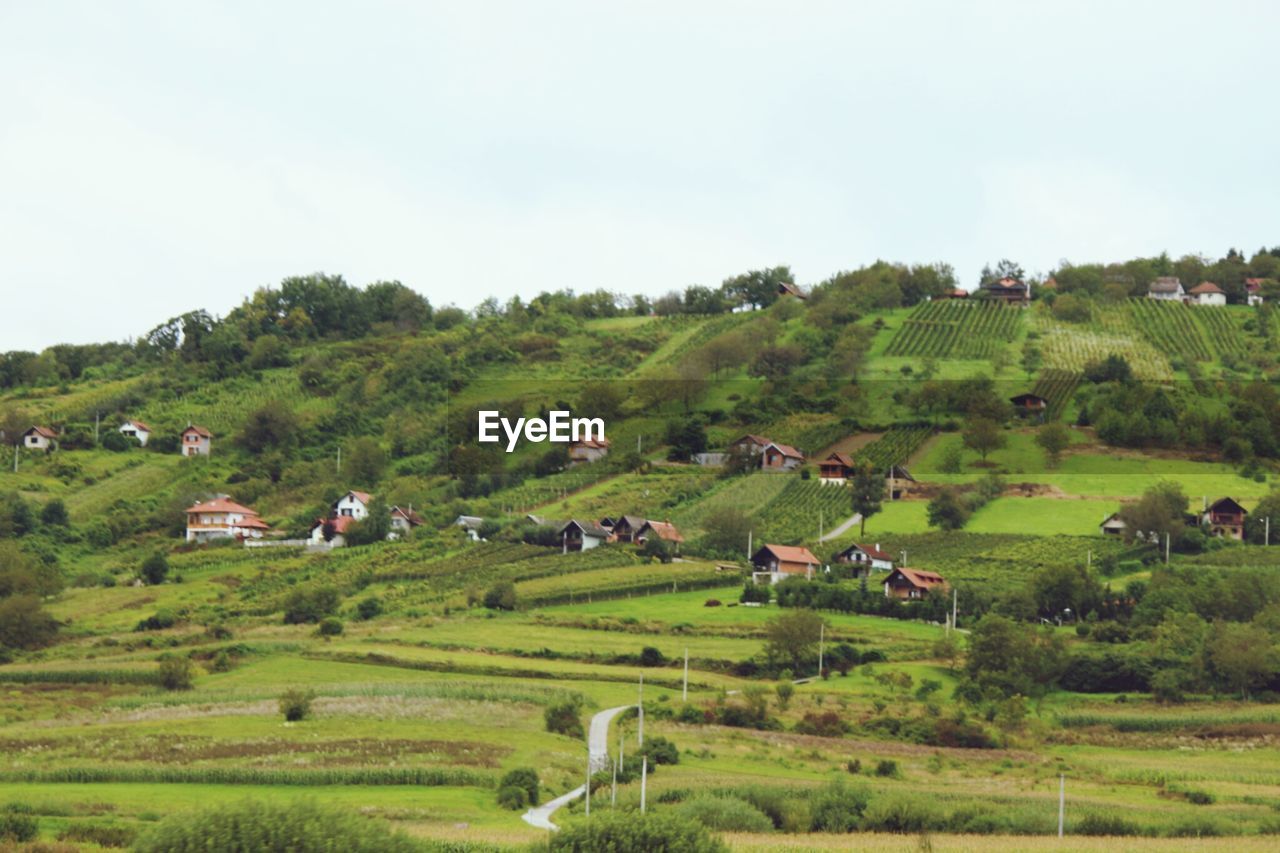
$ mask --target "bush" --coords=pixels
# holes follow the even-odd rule
[[[766,604],[770,602],[772,598],[772,589],[771,585],[765,584],[757,584],[748,580],[745,584],[739,600],[744,603],[757,603]]]
[[[655,647],[647,646],[642,649],[639,660],[641,666],[646,667],[657,667],[664,666],[667,662],[664,654]]]
[[[1084,816],[1074,828],[1076,834],[1091,836],[1134,836],[1140,834],[1137,825],[1130,821],[1114,815],[1093,813],[1089,813]]]
[[[25,842],[32,841],[38,835],[38,825],[36,820],[29,815],[13,811],[0,812],[0,841]]]
[[[486,608],[493,610],[511,611],[516,609],[517,601],[515,586],[511,580],[501,580],[492,585],[486,592],[483,599],[483,603]]]
[[[100,847],[117,848],[130,847],[138,833],[132,828],[127,826],[113,826],[98,824],[72,824],[58,834],[57,840],[67,842],[76,842],[84,844],[93,844]]]
[[[328,587],[318,587],[309,589],[297,589],[291,592],[284,602],[284,624],[314,623],[336,612],[339,602],[339,595],[335,589]]]
[[[522,791],[525,801],[532,805],[538,805],[540,796],[540,786],[538,774],[534,769],[525,767],[523,768],[515,768],[504,775],[499,783],[500,791],[512,787],[516,787]],[[501,793],[498,800],[502,804]]]
[[[943,828],[941,818],[931,805],[917,797],[900,795],[880,797],[871,802],[865,812],[862,823],[863,828],[870,831],[898,833],[918,833],[926,830]]]
[[[883,778],[899,778],[901,774],[897,761],[885,759],[877,762],[875,770],[875,776]]]
[[[527,794],[524,789],[517,786],[505,786],[499,788],[497,795],[497,802],[500,807],[514,811],[520,810],[526,808],[527,804]]]
[[[356,610],[357,618],[363,621],[370,620],[382,614],[383,610],[383,606],[381,600],[376,597],[370,597],[362,600],[358,603]]]
[[[161,553],[157,552],[152,554],[144,560],[140,567],[139,574],[147,585],[158,585],[164,582],[169,572],[170,567],[166,557]]]
[[[103,449],[116,453],[129,451],[133,445],[130,440],[116,430],[109,429],[101,435],[100,444]]]
[[[383,823],[369,820],[354,813],[325,808],[307,800],[278,803],[247,800],[238,803],[213,807],[192,813],[178,813],[164,819],[142,837],[135,848],[140,853],[175,853],[216,849],[230,851],[260,851],[264,853],[341,850],[345,853],[404,853],[424,850],[423,846],[402,834],[393,832]]]
[[[801,734],[825,737],[839,737],[849,732],[850,728],[849,724],[835,711],[828,711],[824,712],[806,712],[802,720],[795,724],[795,731]]]
[[[188,657],[176,655],[166,655],[160,659],[159,676],[159,682],[165,689],[174,691],[192,689],[195,671],[193,663]]]
[[[569,823],[548,839],[546,850],[556,853],[579,853],[583,851],[608,851],[612,853],[651,853],[656,850],[671,853],[728,853],[728,847],[701,824],[676,813],[658,811],[645,814],[611,810],[594,813],[589,821]]]
[[[819,832],[844,833],[852,832],[858,827],[869,801],[869,796],[863,788],[847,786],[840,782],[835,782],[819,791],[813,799],[811,816],[810,831]]]
[[[320,622],[318,629],[318,633],[322,636],[328,637],[342,635],[344,628],[343,624],[337,617],[327,617]]]
[[[738,832],[768,832],[774,829],[773,821],[761,811],[753,805],[737,797],[706,795],[699,795],[679,805],[676,811],[681,817],[698,822],[710,830]]]
[[[293,722],[302,721],[310,715],[312,703],[315,697],[314,693],[309,690],[305,691],[299,688],[290,688],[279,699],[279,709],[286,721]]]
[[[547,705],[544,714],[545,727],[548,732],[560,734],[575,738],[583,738],[585,733],[580,716],[581,712],[581,703],[574,699],[567,699]]]
[[[134,630],[138,632],[168,629],[177,623],[176,617],[170,610],[164,609],[160,609],[154,614],[144,619],[139,621]]]
[[[648,757],[650,766],[665,764],[673,765],[679,763],[679,752],[676,746],[666,738],[659,735],[646,739],[643,745],[638,751],[639,755]]]

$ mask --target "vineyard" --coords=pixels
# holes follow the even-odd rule
[[[1149,381],[1170,381],[1174,378],[1172,369],[1167,359],[1148,342],[1117,334],[1050,325],[1041,335],[1041,347],[1046,368],[1082,374],[1088,365],[1102,361],[1112,354],[1120,356],[1128,362],[1136,378]]]
[[[878,439],[857,452],[854,457],[859,461],[868,462],[878,469],[886,469],[893,465],[903,464],[932,434],[931,428],[920,426],[894,427]]]
[[[906,319],[886,350],[888,356],[983,359],[992,357],[998,349],[1016,338],[1023,314],[1021,310],[993,301],[938,300],[923,304]]]
[[[825,485],[816,480],[793,479],[780,494],[765,507],[758,517],[762,527],[758,534],[762,541],[790,544],[817,538],[820,524],[824,530],[829,530],[853,515],[849,489],[843,486]]]
[[[1162,352],[1179,354],[1186,360],[1206,361],[1212,359],[1212,353],[1193,314],[1204,309],[1188,307],[1185,303],[1161,301],[1142,298],[1129,300],[1132,323],[1143,336]]]
[[[1205,327],[1214,346],[1221,355],[1227,357],[1242,358],[1248,355],[1249,347],[1242,330],[1235,323],[1228,308],[1206,306],[1194,309]]]
[[[1059,418],[1074,394],[1081,378],[1080,374],[1065,370],[1050,368],[1042,371],[1032,392],[1048,401],[1047,419],[1052,420]]]

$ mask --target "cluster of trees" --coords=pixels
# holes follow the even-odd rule
[[[1137,258],[1122,262],[1074,265],[1065,263],[1051,274],[1058,294],[1077,294],[1114,299],[1145,296],[1152,281],[1157,277],[1177,276],[1188,290],[1203,281],[1211,281],[1225,290],[1229,303],[1244,303],[1247,298],[1245,278],[1264,279],[1264,289],[1272,299],[1280,296],[1280,247],[1263,248],[1247,258],[1233,247],[1221,258],[1213,260],[1197,255],[1186,255],[1175,260],[1164,254],[1150,258]]]
[[[39,648],[51,642],[57,634],[58,624],[42,607],[42,599],[62,589],[62,579],[57,567],[33,558],[26,554],[15,541],[0,538],[0,662],[7,660],[11,651]]]

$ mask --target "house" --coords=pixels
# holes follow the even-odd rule
[[[903,600],[922,600],[932,589],[945,589],[949,586],[943,577],[933,572],[903,567],[894,568],[883,581],[885,597]]]
[[[1244,281],[1247,297],[1247,301],[1249,305],[1254,306],[1262,304],[1265,300],[1262,290],[1263,279],[1259,278],[1246,278]]]
[[[1240,504],[1228,497],[1224,497],[1206,507],[1200,519],[1201,523],[1209,527],[1211,535],[1239,540],[1243,540],[1245,519],[1247,512]]]
[[[1170,276],[1156,277],[1149,286],[1147,297],[1151,299],[1170,301],[1183,301],[1185,297],[1185,292],[1179,278]]]
[[[780,297],[790,296],[802,300],[807,299],[807,295],[801,290],[799,286],[793,283],[783,282],[778,284],[777,292]]]
[[[731,443],[728,448],[729,454],[737,456],[758,456],[771,443],[770,439],[757,435],[747,434]]]
[[[21,435],[23,448],[48,452],[55,449],[58,435],[50,429],[42,426],[33,426]]]
[[[559,529],[559,533],[563,546],[564,551],[583,551],[592,549],[610,540],[610,532],[594,522],[572,519]]]
[[[677,555],[684,538],[672,523],[648,520],[636,531],[633,542],[642,546],[650,537],[655,537],[672,545],[674,551]]]
[[[127,420],[119,427],[118,431],[127,438],[136,439],[141,446],[146,446],[150,435],[153,431],[148,425],[143,422],[136,420]]]
[[[861,545],[854,543],[835,556],[835,563],[850,564],[855,567],[855,576],[866,576],[871,570],[888,571],[893,571],[894,563],[892,556],[881,549],[879,543],[873,546]]]
[[[1226,293],[1218,285],[1211,282],[1205,281],[1194,287],[1189,291],[1189,295],[1195,304],[1211,306],[1226,306]]]
[[[779,471],[796,469],[804,463],[804,455],[798,450],[788,445],[772,442],[763,449],[761,456],[761,468],[764,470]]]
[[[1100,526],[1100,534],[1108,536],[1114,536],[1118,537],[1123,536],[1127,528],[1127,524],[1120,517],[1117,511],[1104,519]]]
[[[766,581],[774,585],[786,576],[795,575],[810,577],[821,566],[820,562],[807,548],[767,544],[758,550],[750,559],[754,567],[753,582],[760,583]]]
[[[211,454],[211,433],[203,427],[189,423],[187,428],[181,433],[180,452],[184,457],[207,456]]]
[[[483,517],[464,515],[460,515],[454,520],[454,525],[463,528],[470,539],[475,542],[482,541],[479,533],[484,521]]]
[[[310,533],[308,541],[310,545],[318,546],[325,545],[329,547],[344,547],[346,543],[346,536],[350,527],[360,519],[350,516],[332,516],[317,519]]]
[[[424,520],[409,505],[408,509],[397,506],[390,507],[391,529],[386,537],[390,540],[397,539],[410,532],[414,528],[425,524]],[[478,538],[478,527],[476,532],[472,538]],[[466,516],[460,516],[460,518],[475,518]]]
[[[891,465],[886,472],[886,493],[890,500],[898,500],[908,493],[916,482],[914,478],[904,466],[898,465]]]
[[[1030,300],[1030,285],[1013,278],[1005,277],[997,281],[986,284],[982,289],[982,295],[987,298],[996,299],[1012,305],[1027,305]]]
[[[331,517],[350,517],[358,520],[366,517],[368,513],[368,508],[373,496],[366,492],[351,490],[332,504],[331,511]]]
[[[635,542],[635,536],[646,523],[646,518],[630,515],[623,515],[616,518],[609,528],[615,541],[622,542]],[[602,523],[601,527],[606,527]]]
[[[588,439],[571,442],[568,451],[570,465],[593,462],[603,459],[608,454],[610,443],[608,439]]]
[[[842,484],[853,476],[855,465],[854,459],[842,452],[834,452],[819,463],[819,478],[821,483]]]
[[[931,298],[938,300],[953,299],[967,299],[969,295],[968,291],[958,288],[946,291]]]
[[[235,502],[225,495],[220,495],[210,500],[196,503],[186,510],[187,519],[185,539],[189,542],[204,543],[218,538],[259,539],[270,528],[260,518],[256,511]]]
[[[1018,414],[1024,417],[1032,416],[1043,420],[1044,416],[1047,411],[1049,403],[1047,399],[1032,393],[1023,393],[1009,399]]]

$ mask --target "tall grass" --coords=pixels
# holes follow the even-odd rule
[[[447,786],[493,788],[496,781],[492,775],[462,768],[396,768],[338,769],[267,769],[247,767],[100,767],[71,767],[41,770],[0,770],[0,782],[39,784],[84,784],[119,783],[300,786],[413,786],[432,787]]]

